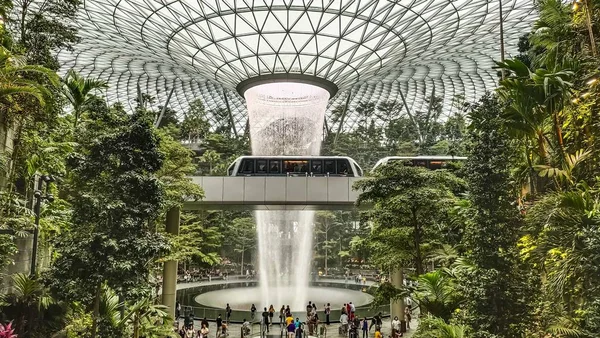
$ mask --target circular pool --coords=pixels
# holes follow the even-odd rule
[[[218,308],[224,308],[228,302],[233,310],[244,311],[249,311],[253,303],[261,313],[264,306],[268,308],[270,304],[265,304],[261,299],[260,287],[253,287],[231,288],[206,292],[198,295],[194,299],[195,302],[204,306]],[[325,303],[330,303],[332,309],[340,309],[344,303],[352,302],[357,307],[370,304],[373,300],[372,296],[364,292],[348,289],[326,287],[310,286],[307,293],[310,301],[317,304],[317,308],[321,311]],[[293,304],[296,296],[294,288],[281,288],[272,292],[281,294],[282,304],[273,304],[278,312],[282,305]],[[292,309],[293,312],[305,311],[305,307],[301,309]]]

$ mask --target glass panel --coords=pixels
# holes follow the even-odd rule
[[[267,160],[258,160],[256,161],[257,165],[256,169],[257,173],[266,174],[267,172]]]
[[[269,173],[273,174],[277,174],[281,173],[280,168],[280,162],[277,160],[270,160],[269,163],[269,168],[270,166]]]
[[[254,160],[250,159],[244,159],[242,163],[242,168],[241,172],[244,174],[250,174],[254,173]]]
[[[353,175],[353,173],[351,168],[348,162],[348,160],[337,160],[337,167],[338,171],[337,173],[341,175]]]
[[[290,173],[307,173],[308,171],[308,166],[309,162],[306,160],[285,160],[287,161],[283,161],[285,170],[285,172]]]
[[[440,169],[444,167],[446,162],[445,161],[437,160],[431,160],[433,161],[429,161],[429,168],[433,170]]]
[[[425,160],[414,160],[412,161],[414,166],[425,167],[427,167],[427,161]]]
[[[231,164],[228,168],[228,175],[231,176],[232,176],[235,165],[235,162]]]
[[[333,160],[326,160],[325,163],[325,173],[331,174],[335,174],[336,173],[335,166],[335,161]]]
[[[311,161],[311,173],[314,174],[322,174],[323,172],[322,161],[320,160],[315,160]]]

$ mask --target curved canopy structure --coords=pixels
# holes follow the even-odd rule
[[[244,129],[246,118],[244,100],[235,89],[239,84],[249,79],[276,74],[300,74],[304,77],[317,77],[337,85],[338,92],[329,102],[329,112],[340,106],[351,107],[361,102],[401,101],[401,92],[411,110],[422,109],[425,99],[433,94],[443,97],[448,105],[455,95],[463,95],[468,99],[473,99],[493,88],[497,77],[492,61],[500,58],[500,31],[499,0],[86,0],[79,20],[81,40],[73,52],[64,51],[58,56],[65,70],[72,68],[83,75],[100,78],[109,82],[108,99],[114,101],[136,98],[138,84],[142,91],[156,97],[159,104],[164,104],[170,91],[174,89],[170,104],[173,109],[185,111],[192,100],[201,99],[208,109],[228,107],[238,132]],[[528,32],[535,17],[533,1],[527,0],[503,0],[503,10],[505,43],[507,54],[515,53],[519,37]],[[344,120],[343,129],[352,128],[356,117],[350,112]]]

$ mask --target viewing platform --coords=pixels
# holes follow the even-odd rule
[[[262,210],[346,210],[355,208],[355,203],[360,192],[352,190],[353,183],[364,178],[360,177],[305,177],[251,176],[247,177],[233,176],[201,176],[191,177],[193,182],[202,187],[206,197],[199,201],[189,201],[185,203],[184,209],[191,210],[225,210],[229,209]]]

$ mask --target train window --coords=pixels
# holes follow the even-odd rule
[[[412,162],[414,166],[425,167],[427,167],[427,161],[423,160],[413,160]]]
[[[280,170],[280,162],[277,160],[270,160],[269,163],[269,173],[273,174],[277,174],[281,173]]]
[[[321,174],[323,173],[322,169],[322,161],[320,160],[314,160],[312,161],[311,162],[311,173],[314,174]]]
[[[429,161],[429,169],[436,170],[436,169],[440,169],[444,166],[446,162],[444,161]]]
[[[353,172],[351,167],[348,162],[348,160],[337,160],[337,169],[338,169],[337,173],[341,175],[353,175]]]
[[[256,161],[256,172],[260,174],[266,174],[268,170],[267,164],[267,160],[263,159],[261,159]]]
[[[308,171],[308,161],[296,160],[285,160],[287,161],[283,161],[283,165],[287,173],[307,173]]]
[[[242,163],[241,169],[241,173],[246,174],[250,174],[254,173],[254,160],[250,159],[244,159]]]
[[[336,172],[335,161],[333,160],[325,160],[324,163],[325,163],[324,167],[325,171],[325,173],[331,174],[335,174]]]

